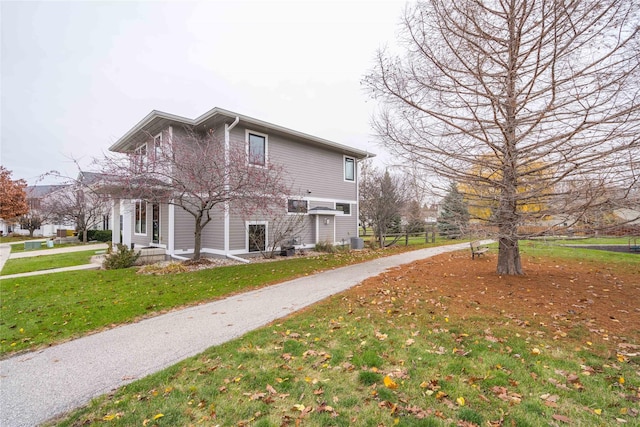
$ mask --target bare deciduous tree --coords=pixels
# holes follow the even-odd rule
[[[283,168],[272,162],[256,165],[250,163],[244,145],[225,145],[224,141],[216,137],[214,131],[199,132],[189,127],[174,130],[172,138],[167,138],[142,155],[133,153],[127,156],[118,153],[106,156],[101,160],[103,173],[109,177],[109,192],[116,197],[141,200],[152,203],[167,203],[180,207],[194,218],[194,261],[201,258],[202,232],[215,216],[231,206],[239,211],[249,213],[261,206],[269,205],[290,192],[285,180]],[[155,144],[153,136],[148,135],[150,143]]]
[[[574,218],[604,202],[603,198],[584,197],[567,190],[566,181],[581,186],[616,189],[608,195],[625,195],[638,181],[638,160],[640,144],[640,122],[639,3],[632,0],[536,0],[427,0],[407,9],[403,19],[400,41],[404,54],[398,57],[381,49],[374,68],[364,81],[371,94],[382,102],[381,111],[374,120],[374,126],[382,141],[400,159],[420,167],[424,171],[461,184],[461,188],[476,189],[464,195],[470,206],[486,207],[488,202],[494,207],[488,224],[496,226],[499,251],[497,270],[499,274],[523,274],[517,241],[523,237],[518,226],[551,215],[560,214]],[[528,211],[521,207],[532,202],[545,207],[538,211]],[[478,175],[479,168],[490,172]]]
[[[46,220],[53,219],[63,223],[75,224],[75,228],[85,244],[88,239],[88,231],[102,224],[105,216],[109,214],[111,206],[110,202],[106,196],[98,192],[94,182],[87,182],[84,178],[84,173],[80,172],[76,179],[67,179],[66,184],[59,189],[46,196],[42,201],[39,211]]]
[[[382,171],[377,169],[369,164],[366,174],[361,174],[360,179],[360,208],[362,217],[366,218],[373,228],[378,243],[381,247],[385,247],[385,239],[390,230],[393,226],[394,222],[399,222],[402,210],[407,198],[404,193],[405,186],[403,185],[401,176],[395,175],[391,175],[388,170]]]
[[[264,258],[274,258],[278,249],[283,249],[289,246],[294,247],[303,243],[302,241],[297,241],[303,232],[308,218],[305,214],[307,211],[307,203],[294,204],[299,201],[303,203],[302,199],[291,199],[293,203],[292,209],[286,209],[287,199],[275,200],[275,198],[271,204],[259,206],[252,210],[240,213],[248,227],[254,226],[256,218],[266,223],[265,226],[266,237],[247,229],[250,241],[250,245],[261,253]]]

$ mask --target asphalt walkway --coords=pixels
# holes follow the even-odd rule
[[[88,336],[41,350],[16,356],[0,361],[0,427],[34,426],[88,403],[91,399],[200,353],[210,347],[221,344],[349,288],[388,269],[443,253],[468,248],[468,242],[454,245],[422,249],[332,270],[237,295],[210,303],[176,311]]]

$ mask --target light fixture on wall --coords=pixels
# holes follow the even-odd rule
[[[324,221],[325,225],[329,225],[330,223],[330,219],[328,218],[327,217]]]

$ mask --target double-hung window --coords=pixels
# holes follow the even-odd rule
[[[162,151],[162,134],[160,133],[154,137],[153,146],[153,157],[154,155],[153,161],[156,162],[160,160],[161,159]]]
[[[146,225],[147,221],[146,206],[146,202],[142,201],[135,201],[135,234],[146,234]]]
[[[344,179],[345,181],[354,182],[355,180],[355,159],[350,157],[344,157]]]
[[[146,170],[147,162],[148,161],[147,156],[147,147],[145,143],[134,150],[133,162],[134,172],[142,172]]]
[[[247,147],[248,161],[250,165],[259,166],[266,166],[267,160],[267,145],[268,143],[266,135],[252,132],[247,132]]]

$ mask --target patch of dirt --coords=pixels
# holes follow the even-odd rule
[[[411,298],[427,301],[437,301],[441,310],[451,317],[468,318],[477,314],[502,316],[524,326],[533,325],[546,327],[556,337],[563,337],[573,328],[582,326],[592,340],[599,339],[612,347],[624,342],[640,344],[640,262],[625,271],[617,271],[615,267],[587,262],[533,258],[523,256],[524,276],[499,276],[496,272],[497,254],[490,254],[472,260],[470,254],[462,251],[433,257],[391,270],[377,277],[369,279],[352,291],[357,293],[371,295],[387,287],[409,287]]]

